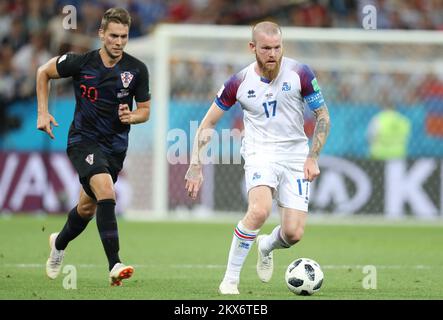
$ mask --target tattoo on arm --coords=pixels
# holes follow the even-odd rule
[[[198,148],[200,152],[201,150],[205,145],[209,143],[211,139],[211,135],[206,132],[203,131],[199,132],[198,139]]]
[[[207,128],[203,129],[199,129],[197,132],[194,144],[194,148],[191,161],[191,164],[197,165],[201,165],[201,159],[200,159],[203,148],[211,141],[213,128]]]
[[[330,122],[329,113],[326,105],[325,105],[314,111],[316,118],[316,123],[314,132],[312,140],[312,144],[309,152],[308,157],[318,159],[320,152],[326,141],[327,137],[329,133],[330,126]]]

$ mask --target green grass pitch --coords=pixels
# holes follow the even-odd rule
[[[120,255],[124,263],[135,265],[134,277],[126,281],[122,287],[109,287],[107,263],[98,234],[95,220],[91,222],[86,231],[70,244],[65,257],[64,266],[74,265],[77,275],[76,289],[65,289],[63,283],[73,275],[69,267],[55,280],[49,280],[45,273],[45,263],[49,252],[48,237],[51,232],[60,231],[66,217],[50,217],[14,216],[0,219],[0,299],[127,299],[186,300],[202,299],[217,300],[231,299],[252,300],[380,299],[442,299],[443,263],[443,225],[371,225],[307,224],[303,241],[288,250],[279,250],[274,252],[275,266],[273,280],[266,284],[260,282],[255,274],[256,248],[254,244],[242,271],[239,296],[220,296],[216,291],[223,276],[233,230],[236,220],[229,223],[166,222],[132,222],[119,219]],[[297,296],[289,292],[284,281],[284,274],[287,264],[299,257],[307,257],[318,261],[323,269],[325,277],[322,289],[317,294],[307,297]],[[375,276],[363,272],[363,268],[368,265],[376,266],[376,282],[369,282],[367,276]],[[263,233],[270,232],[275,225],[268,222],[262,229]],[[364,289],[364,283],[376,284],[376,289]]]

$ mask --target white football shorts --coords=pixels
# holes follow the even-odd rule
[[[278,162],[269,162],[267,163],[252,163],[244,165],[245,173],[246,186],[248,194],[253,187],[263,185],[268,186],[274,189],[273,196],[277,201],[277,204],[281,207],[299,210],[307,212],[309,203],[310,182],[306,179],[304,179],[303,164],[298,163]]]

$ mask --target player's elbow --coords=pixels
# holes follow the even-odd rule
[[[48,82],[49,80],[57,78],[56,76],[51,75],[47,65],[46,64],[38,67],[36,74],[36,79],[38,83],[39,81]]]
[[[36,74],[36,76],[37,80],[42,79],[48,79],[48,75],[47,74],[46,69],[43,64],[42,66],[38,67]]]

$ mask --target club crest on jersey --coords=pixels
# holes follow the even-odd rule
[[[126,71],[122,73],[121,74],[121,78],[123,85],[124,88],[128,88],[134,76],[133,74],[127,71]]]
[[[289,91],[291,90],[291,86],[290,83],[286,82],[283,82],[282,89],[282,91]]]
[[[94,162],[94,154],[89,154],[85,159],[86,162],[90,165],[92,165]]]

